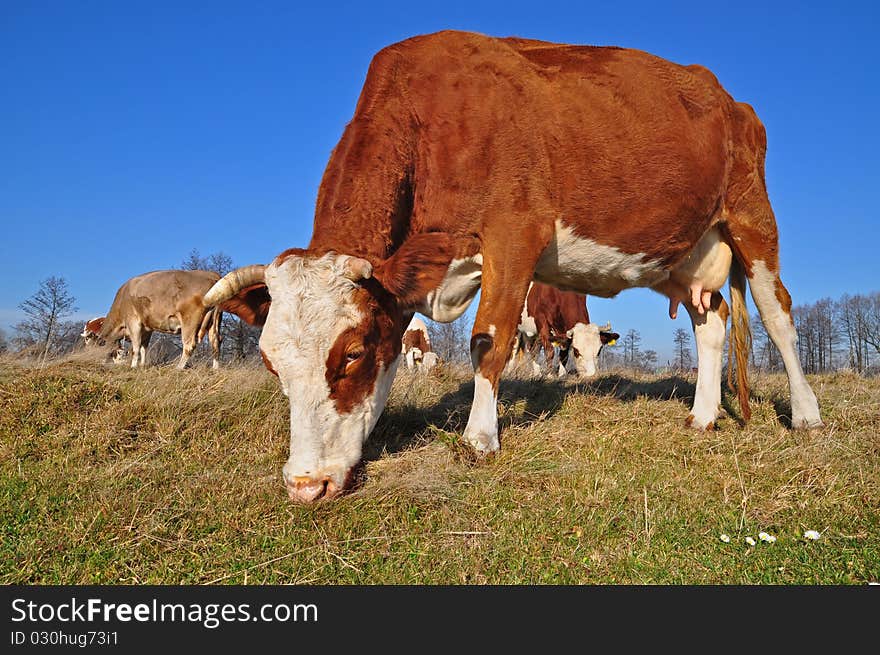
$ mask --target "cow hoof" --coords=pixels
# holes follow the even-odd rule
[[[825,425],[821,418],[817,418],[809,419],[805,417],[801,417],[792,420],[792,428],[800,430],[807,430],[823,428],[825,427]]]
[[[715,418],[705,418],[699,419],[693,414],[689,414],[685,421],[685,426],[704,431],[714,431],[715,427]]]
[[[488,434],[481,432],[477,432],[471,433],[465,432],[464,436],[464,440],[472,446],[478,456],[482,458],[497,452],[500,448],[497,434]]]

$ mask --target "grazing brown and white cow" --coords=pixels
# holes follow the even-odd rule
[[[223,309],[203,304],[204,295],[221,277],[215,272],[199,270],[164,270],[147,273],[130,279],[121,286],[106,317],[99,317],[86,323],[82,335],[88,345],[98,344],[108,349],[108,356],[118,361],[123,339],[128,339],[132,346],[132,367],[146,366],[146,351],[153,331],[181,335],[183,352],[176,368],[183,369],[195,348],[207,334],[212,348],[214,369],[219,367],[220,347],[219,327]]]
[[[527,354],[535,365],[538,353],[542,348],[548,367],[554,360],[556,348],[559,348],[557,373],[560,377],[566,375],[569,358],[572,354],[577,373],[583,377],[593,377],[598,369],[598,357],[604,345],[614,343],[620,335],[611,331],[610,322],[604,328],[590,322],[585,295],[569,291],[562,291],[549,285],[536,282],[531,284],[522,311],[512,359],[521,354]]]
[[[412,369],[418,367],[427,371],[434,367],[438,361],[436,354],[432,352],[427,326],[419,317],[414,316],[403,335],[402,342],[402,355],[407,368]]]
[[[86,346],[95,346],[101,343],[99,335],[104,321],[104,317],[96,317],[86,322],[83,331],[80,335],[83,339]],[[120,340],[117,344],[116,350],[109,351],[108,357],[113,359],[114,363],[122,363],[125,356],[125,350],[124,343]]]
[[[496,402],[500,374],[508,361],[529,284],[533,279],[567,290],[609,298],[630,287],[648,287],[684,303],[693,322],[700,365],[695,400],[687,422],[698,428],[713,428],[720,407],[722,350],[727,316],[732,313],[732,344],[738,363],[738,391],[744,415],[748,419],[746,280],[770,336],[783,356],[790,383],[794,427],[821,426],[818,404],[799,365],[789,295],[780,279],[777,229],[764,181],[765,130],[750,106],[734,101],[705,67],[678,65],[635,49],[567,45],[450,31],[408,39],[381,50],[372,61],[353,116],[331,156],[321,182],[309,247],[285,250],[266,266],[251,266],[226,275],[205,297],[209,305],[232,299],[253,308],[254,319],[265,322],[260,342],[265,360],[290,398],[290,456],[282,471],[291,498],[303,502],[337,495],[349,484],[366,440],[384,407],[398,365],[402,334],[415,310],[436,321],[453,321],[482,287],[470,345],[475,372],[474,399],[464,437],[481,454],[499,450]],[[719,293],[730,273],[732,310]]]

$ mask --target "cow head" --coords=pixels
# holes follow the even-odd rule
[[[106,317],[100,317],[89,320],[86,324],[81,334],[86,346],[90,348],[103,348],[106,361],[112,361],[116,363],[123,363],[126,355],[123,340],[125,335],[124,327],[118,327],[114,330],[105,329]]]
[[[296,249],[284,252],[267,266],[252,266],[232,272],[216,283],[205,297],[205,304],[230,308],[229,301],[242,292],[252,295],[261,283],[271,298],[263,316],[257,315],[255,322],[264,324],[259,344],[266,367],[277,376],[290,405],[290,453],[282,473],[291,500],[305,502],[336,496],[348,487],[362,455],[363,445],[383,410],[398,366],[403,331],[412,314],[412,308],[441,283],[450,259],[439,254],[446,240],[439,234],[438,242],[432,249],[431,241],[412,237],[389,259],[371,262],[365,259],[334,252],[317,253]]]
[[[619,334],[610,331],[610,322],[604,329],[593,323],[587,324],[578,322],[572,329],[567,331],[566,335],[570,341],[570,345],[578,374],[584,377],[591,377],[597,374],[598,367],[598,356],[604,346],[613,343],[619,338]]]
[[[80,336],[84,339],[86,346],[102,345],[103,341],[101,333],[105,317],[98,317],[90,320],[85,323],[83,331]]]

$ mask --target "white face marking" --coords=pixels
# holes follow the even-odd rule
[[[557,220],[554,238],[541,255],[535,270],[535,279],[558,287],[563,290],[571,290],[602,297],[613,297],[624,289],[635,287],[650,287],[668,278],[668,272],[657,262],[646,259],[646,255],[625,253],[616,248],[600,244],[592,240],[577,237],[569,227]]]
[[[260,340],[260,347],[277,373],[285,394],[289,397],[291,417],[290,456],[283,470],[286,483],[297,477],[315,480],[330,479],[340,488],[344,485],[347,473],[360,459],[363,445],[384,407],[399,358],[387,368],[380,367],[373,389],[349,413],[340,414],[325,376],[328,353],[341,333],[358,325],[363,317],[353,298],[357,285],[342,275],[347,256],[330,253],[320,258],[289,257],[279,265],[271,264],[266,268],[265,278],[272,302]]]
[[[763,261],[757,260],[752,265],[752,277],[748,280],[752,296],[758,309],[767,332],[778,349],[783,360],[789,380],[792,410],[792,420],[794,427],[808,427],[821,425],[822,423],[816,398],[803,373],[797,351],[797,335],[791,317],[783,308],[776,295],[776,274],[771,273]]]
[[[452,260],[441,284],[437,289],[428,293],[425,302],[418,311],[436,321],[443,322],[450,322],[461,316],[467,309],[480,287],[482,271],[482,255],[478,253],[472,257]]]
[[[571,340],[571,353],[574,358],[578,374],[584,377],[591,377],[597,374],[598,366],[598,355],[602,346],[599,326],[593,323],[587,324],[579,322],[567,333]]]

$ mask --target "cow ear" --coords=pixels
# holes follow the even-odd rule
[[[446,273],[452,258],[452,240],[448,234],[431,232],[414,235],[407,239],[393,255],[373,269],[373,277],[390,293],[395,296],[401,308],[414,307],[423,301],[429,292],[439,287]]]
[[[574,331],[573,329],[569,329],[568,331],[567,329],[566,335],[568,339],[572,339],[574,335]]]
[[[601,342],[605,345],[613,345],[615,344],[620,335],[617,333],[602,331],[600,333],[600,338]]]
[[[271,299],[266,285],[261,283],[246,287],[230,298],[219,305],[220,310],[234,314],[249,324],[259,326],[264,325],[271,303]]]

